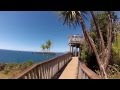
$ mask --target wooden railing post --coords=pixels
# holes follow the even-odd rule
[[[59,60],[58,63],[58,72],[60,69]]]
[[[36,75],[36,79],[37,79],[41,78],[39,76],[39,67],[37,66],[35,70]]]
[[[42,77],[42,74],[41,71],[42,73],[41,66],[38,66],[39,70],[39,79],[43,78]]]

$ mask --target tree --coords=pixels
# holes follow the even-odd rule
[[[44,44],[42,44],[41,47],[43,51],[43,53],[46,48]]]
[[[52,43],[49,39],[46,43],[46,44],[49,48],[49,53],[50,51],[50,50]]]
[[[98,37],[101,43],[99,43],[100,45],[99,44],[99,49],[100,49],[98,53],[99,53],[100,63],[101,61],[101,66],[99,65],[101,71],[101,75],[105,77],[106,79],[107,77],[106,70],[109,63],[110,58],[111,54],[112,40],[113,34],[112,33],[114,30],[115,18],[113,14],[114,14],[114,12],[108,11],[109,12],[104,12],[106,13],[102,15],[106,17],[104,18],[103,16],[102,19],[104,20],[101,21],[102,20],[98,20],[100,21],[99,23],[95,22],[98,21],[95,16],[93,12],[91,12],[91,16],[92,15],[95,26],[95,28],[98,34],[98,36],[100,36],[101,33],[101,37],[99,37]],[[106,26],[104,22],[107,21]],[[100,26],[101,26],[103,30],[101,30]],[[105,39],[106,43],[106,45],[104,41]],[[104,40],[103,39],[102,41],[103,37],[104,36]],[[102,24],[100,23],[101,22],[102,22]],[[105,33],[107,34],[104,34]]]
[[[86,13],[87,12],[81,11],[61,11],[63,12],[59,12],[59,13],[62,17],[64,21],[64,24],[66,24],[71,27],[71,26],[75,27],[81,25],[84,36],[87,43],[92,49],[95,55],[100,69],[101,75],[103,78],[107,78],[106,69],[107,66],[109,61],[111,49],[112,36],[113,22],[112,12],[108,11],[107,13],[108,21],[108,29],[107,27],[108,31],[107,34],[109,38],[108,39],[107,43],[108,43],[106,48],[105,45],[102,33],[100,29],[99,24],[95,16],[93,11],[90,11],[90,13],[91,15],[95,26],[96,32],[100,42],[101,51],[98,51],[97,49],[94,41],[89,34],[87,30],[87,29],[83,15],[84,17]]]
[[[48,52],[49,47],[46,43],[45,47],[47,50]]]

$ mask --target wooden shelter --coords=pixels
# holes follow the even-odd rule
[[[72,54],[72,56],[78,56],[79,58],[80,54],[80,48],[81,50],[80,46],[83,42],[83,37],[79,35],[71,35],[73,36],[69,36],[69,42],[68,42],[70,47],[70,51]]]

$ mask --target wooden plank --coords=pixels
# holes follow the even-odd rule
[[[72,59],[63,72],[59,78],[60,79],[77,79],[77,75],[78,71],[77,72],[78,68],[78,60],[79,62],[78,57],[73,57]]]

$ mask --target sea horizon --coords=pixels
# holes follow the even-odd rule
[[[7,49],[0,49],[1,50],[6,50],[11,51],[15,51],[28,52],[36,52],[45,53],[43,52],[47,53],[45,52],[52,53],[65,53],[69,51],[62,52],[58,52],[52,51],[48,52],[50,51],[33,51],[23,50],[19,50]]]
[[[35,52],[31,51],[33,52],[29,51],[25,51],[13,50],[0,49],[0,63],[23,63],[29,61],[35,62],[33,63],[45,61],[50,59],[61,55],[65,53],[57,52],[50,52],[49,54],[49,51],[46,55],[45,53],[47,52]]]

